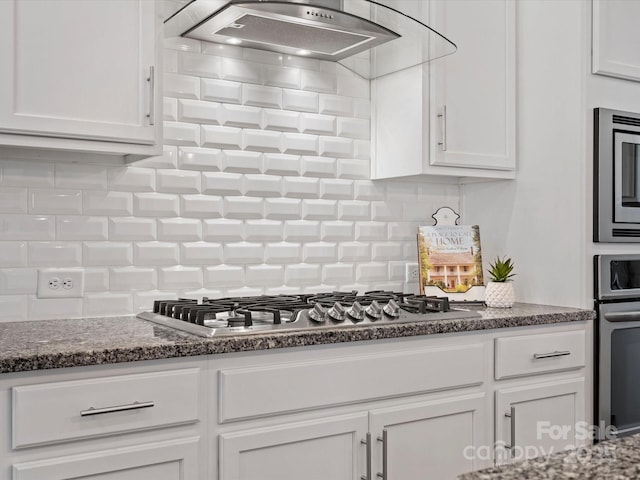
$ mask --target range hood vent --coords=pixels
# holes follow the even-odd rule
[[[234,0],[193,0],[165,21],[165,37],[180,36],[203,41],[254,48],[281,53],[338,62],[365,78],[372,79],[456,52],[456,46],[442,35],[411,16],[422,18],[426,15],[426,2],[410,0],[312,0],[302,3],[298,0],[286,1],[266,0],[256,1]],[[412,11],[402,12],[397,7],[401,5]]]

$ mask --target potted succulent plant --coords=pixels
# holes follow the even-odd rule
[[[490,279],[485,289],[485,302],[488,307],[492,307],[505,308],[512,307],[515,301],[515,294],[513,284],[510,279],[516,274],[513,273],[514,265],[510,258],[504,258],[496,257],[494,263],[490,265],[489,273]]]

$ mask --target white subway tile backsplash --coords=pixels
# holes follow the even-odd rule
[[[159,168],[172,169],[177,168],[178,147],[171,145],[163,145],[163,154],[159,156],[146,158],[135,163],[138,167]]]
[[[326,115],[349,116],[353,116],[354,112],[354,99],[347,97],[333,95],[321,94],[319,98],[319,112]]]
[[[331,283],[342,284],[350,282],[354,277],[354,265],[347,263],[334,263],[332,264],[327,264],[322,267],[322,281],[326,283]]]
[[[283,65],[283,55],[279,53],[249,48],[242,48],[242,58],[247,61],[260,63],[272,65]]]
[[[404,249],[403,251],[404,244],[400,242],[382,242],[378,243],[373,243],[372,248],[372,259],[377,261],[381,261],[400,260],[404,258]]]
[[[233,264],[242,264],[263,263],[265,246],[261,243],[247,242],[242,242],[226,243],[223,247],[224,256],[226,263]]]
[[[55,164],[55,187],[63,189],[103,190],[107,190],[107,170],[105,167],[89,165],[82,165],[75,163],[71,164]]]
[[[241,174],[221,172],[207,172],[202,174],[203,176],[203,193],[207,194],[228,196],[241,195],[243,194],[243,177]]]
[[[28,243],[24,241],[18,242],[2,241],[4,242],[0,242],[0,268],[9,267],[23,267],[27,266],[27,259]]]
[[[181,52],[177,54],[177,71],[183,74],[197,77],[220,78],[221,74],[222,61],[220,57],[198,54],[190,52]],[[165,89],[165,95],[169,94]]]
[[[324,263],[334,261],[337,257],[337,244],[328,242],[311,242],[305,244],[303,247],[303,261],[307,263]]]
[[[56,223],[57,229],[56,238],[59,240],[108,240],[108,223],[106,217],[70,216],[56,216]]]
[[[368,263],[360,264],[356,266],[356,274],[358,278],[366,279],[369,282],[386,281],[388,280],[388,264],[385,262],[372,262]]]
[[[54,163],[36,163],[21,161],[0,161],[0,181],[2,186],[13,187],[50,188],[54,187]]]
[[[131,193],[112,191],[105,192],[97,191],[85,191],[83,194],[83,213],[86,215],[131,215],[133,212],[133,197]]]
[[[97,317],[117,315],[128,315],[132,313],[133,309],[133,300],[132,295],[121,293],[90,293],[85,296],[83,304],[83,315],[87,317]]]
[[[163,46],[165,49],[181,51],[197,52],[198,53],[205,50],[201,48],[201,42],[191,39],[184,37],[171,37],[163,39]]]
[[[38,320],[56,318],[68,318],[81,317],[83,314],[83,299],[79,298],[38,299],[34,294],[27,297],[28,304],[29,320]]]
[[[320,182],[318,178],[298,177],[283,177],[283,194],[285,197],[300,198],[319,198]]]
[[[0,213],[27,213],[28,209],[28,193],[26,188],[10,188],[0,188]]]
[[[300,117],[301,120],[300,127],[301,132],[309,134],[322,135],[335,135],[336,131],[336,117],[328,115],[306,113],[302,113]]]
[[[201,93],[201,99],[216,102],[239,104],[242,102],[242,84],[237,82],[233,82],[222,80],[201,79],[201,84],[202,88]]]
[[[200,127],[196,124],[180,122],[173,122],[165,121],[163,130],[165,142],[171,145],[199,146],[201,140],[200,131]]]
[[[178,113],[177,118],[180,122],[202,124],[222,124],[222,108],[221,104],[209,101],[191,100],[178,100]]]
[[[0,295],[29,294],[35,294],[37,285],[37,269],[33,268],[5,268],[0,270]]]
[[[324,199],[349,199],[353,198],[354,192],[354,183],[352,180],[336,179],[320,179],[320,196]]]
[[[307,92],[295,90],[289,90],[285,89],[283,92],[283,103],[282,105],[283,109],[288,110],[304,112],[313,112],[317,113],[319,109],[319,93]]]
[[[340,178],[361,179],[369,179],[370,167],[369,162],[363,160],[351,159],[339,159],[337,163],[338,169],[338,175]]]
[[[403,206],[401,202],[378,201],[370,202],[372,215],[372,219],[376,221],[391,221],[401,219],[403,214]]]
[[[384,185],[379,182],[375,182],[367,180],[361,180],[354,183],[355,187],[355,199],[358,200],[379,201],[385,199],[385,189]]]
[[[345,242],[339,244],[339,260],[343,262],[361,262],[369,260],[371,257],[371,244],[366,242]]]
[[[284,223],[280,221],[261,219],[256,220],[247,220],[245,225],[244,240],[251,242],[267,242],[280,241],[284,240]]]
[[[362,77],[356,75],[351,74],[347,75],[337,75],[337,94],[346,97],[353,97],[363,99],[370,99],[370,82]]]
[[[222,170],[225,172],[235,173],[254,174],[261,173],[263,168],[263,163],[262,154],[258,152],[242,151],[228,150],[223,152]]]
[[[202,241],[183,243],[180,245],[181,263],[187,265],[212,265],[222,263],[224,257],[222,244]]]
[[[155,268],[147,267],[118,267],[109,269],[109,289],[112,291],[123,291],[127,292],[134,291],[147,291],[157,289],[157,272]]]
[[[178,165],[181,170],[212,171],[220,171],[222,168],[222,163],[223,155],[222,150],[211,148],[187,147],[179,147],[178,152]]]
[[[133,313],[136,314],[145,311],[153,311],[153,304],[155,300],[172,299],[178,298],[175,292],[164,292],[156,290],[146,292],[134,292],[132,296],[133,298]]]
[[[159,193],[152,192],[154,193],[138,193],[134,194],[134,214],[137,216],[149,216],[153,217],[160,216],[175,216],[179,215],[179,195]]]
[[[303,134],[286,132],[282,134],[282,151],[287,154],[316,155],[318,152],[318,138],[314,135]]]
[[[358,99],[353,99],[354,103],[354,115],[356,118],[360,118],[368,120],[371,118],[371,103],[369,98],[356,98]],[[349,116],[348,114],[344,116]]]
[[[178,51],[166,48],[163,52],[163,68],[164,72],[169,73],[178,73]]]
[[[308,70],[314,70],[319,71],[323,62],[319,60],[301,56],[285,55],[283,58],[283,65],[290,67],[297,67]]]
[[[301,70],[297,68],[287,68],[266,66],[264,70],[264,81],[267,86],[296,89],[300,89],[301,75]]]
[[[295,263],[299,262],[302,257],[302,247],[300,243],[284,242],[275,242],[273,243],[267,243],[265,247],[264,256],[265,263],[274,264],[280,264]]]
[[[407,241],[412,240],[416,238],[418,223],[400,222],[388,222],[388,236],[390,240],[394,240]],[[427,223],[432,223],[430,222],[424,222]]]
[[[322,177],[335,177],[337,172],[337,163],[336,159],[326,158],[322,157],[304,156],[302,159],[302,175],[309,177],[313,177],[317,178]]]
[[[29,318],[28,311],[28,298],[23,295],[0,295],[0,322],[11,322],[27,320]],[[46,318],[51,318],[51,312],[49,312],[49,317]]]
[[[0,218],[0,240],[51,240],[55,239],[55,217],[42,215],[2,215]]]
[[[282,108],[282,89],[278,88],[258,85],[244,84],[243,87],[243,104],[259,107],[272,108]]]
[[[179,264],[179,252],[178,245],[174,243],[168,242],[151,241],[149,242],[137,242],[133,244],[133,263],[136,265],[154,266],[159,265],[175,265]]]
[[[287,131],[297,132],[300,124],[300,113],[285,110],[267,109],[262,109],[262,117],[263,127],[268,130]]]
[[[225,218],[236,219],[258,219],[263,217],[264,200],[262,198],[252,197],[228,197],[223,199],[223,209]]]
[[[223,206],[222,197],[218,196],[204,195],[183,195],[181,198],[181,211],[183,217],[208,218],[215,218],[222,217],[223,213]]]
[[[157,177],[156,182],[158,192],[173,193],[199,193],[202,184],[200,172],[173,169],[169,170],[157,170]]]
[[[324,93],[335,94],[337,91],[337,81],[336,76],[328,72],[319,72],[306,70],[302,70],[301,81],[301,89],[303,90]]]
[[[84,267],[84,288],[85,292],[104,292],[110,290],[109,279],[109,269],[105,267]]]
[[[201,146],[205,147],[209,147],[217,149],[242,149],[242,129],[234,127],[218,126],[206,125],[201,127],[202,132],[201,139]]]
[[[251,84],[263,84],[263,68],[261,64],[248,62],[232,58],[223,58],[222,63],[222,78],[226,80]]]
[[[29,212],[33,214],[78,214],[82,213],[82,192],[75,190],[47,190],[29,189]]]
[[[369,119],[351,118],[346,118],[342,117],[337,119],[337,132],[338,136],[356,139],[369,140],[370,136],[370,128]]]
[[[219,265],[211,267],[206,267],[204,271],[204,283],[205,287],[220,287],[222,288],[237,287],[241,286],[245,284],[245,279],[244,268],[240,266],[226,265]]]
[[[316,285],[321,283],[320,279],[321,275],[320,265],[300,263],[299,264],[287,265],[285,268],[285,283],[288,285],[292,285],[296,286],[301,285],[309,285],[311,284]]]
[[[233,219],[219,218],[220,219],[206,220],[203,221],[203,238],[205,241],[218,242],[235,242],[243,240],[244,236],[244,223],[240,220]]]
[[[282,134],[276,131],[260,130],[251,130],[247,129],[242,131],[242,142],[244,149],[259,152],[280,152],[282,147],[281,144],[282,140],[281,138]]]
[[[178,242],[202,240],[202,225],[201,220],[189,218],[179,218],[174,218],[158,219],[157,225],[158,229],[157,239],[161,241]]]
[[[319,155],[325,156],[343,158],[348,158],[352,157],[354,148],[354,143],[351,139],[336,137],[319,137]]]
[[[387,232],[387,224],[383,222],[365,222],[356,222],[356,234],[355,239],[360,241],[364,241],[368,240],[372,241],[379,240],[385,240]]]
[[[322,240],[329,241],[346,241],[353,240],[354,236],[354,223],[345,221],[326,221],[322,222],[321,233]]]
[[[369,202],[353,200],[354,201],[345,201],[339,201],[339,219],[344,220],[349,220],[362,221],[370,219],[370,204]]]
[[[244,184],[243,188],[245,195],[257,197],[280,197],[282,194],[282,181],[281,177],[273,175],[253,175],[249,174],[244,176]]]
[[[129,167],[116,167],[108,169],[108,185],[110,190],[121,191],[130,191],[134,192],[155,191],[155,171],[147,168]]]
[[[276,154],[264,154],[263,158],[264,160],[264,174],[286,176],[293,175],[295,176],[301,174],[302,164],[300,157],[296,155]]]
[[[337,201],[333,200],[311,199],[303,200],[303,220],[330,220],[336,218],[338,209],[337,206]]]
[[[195,267],[174,266],[172,267],[163,267],[159,269],[159,274],[158,278],[159,288],[165,290],[177,290],[189,288],[203,288],[203,272],[201,268]]]
[[[203,54],[231,58],[243,58],[243,48],[237,46],[214,43],[206,43],[202,43],[201,49]],[[202,42],[198,42],[199,45]]]
[[[360,160],[365,160],[369,162],[371,158],[371,142],[368,140],[354,140],[354,158]]]
[[[285,225],[285,240],[293,242],[302,242],[318,240],[320,239],[320,222],[307,220],[290,220]]]
[[[242,105],[238,105],[228,104],[221,107],[221,121],[225,126],[247,128],[261,128],[262,114],[261,108]]]
[[[133,259],[131,243],[123,242],[107,241],[109,242],[84,242],[82,252],[83,264],[86,266],[118,266],[131,265]]]
[[[246,267],[246,273],[245,284],[249,286],[260,287],[264,288],[265,285],[280,285],[284,283],[284,273],[285,267],[281,265],[271,265],[263,264],[261,265],[250,265]]]
[[[109,239],[118,241],[125,240],[156,240],[156,221],[151,218],[129,217],[113,217],[109,219]]]
[[[165,95],[178,98],[197,99],[200,97],[200,79],[195,76],[191,76],[172,73],[165,73],[164,78],[164,85],[163,87]]]

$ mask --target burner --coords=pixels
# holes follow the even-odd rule
[[[467,317],[480,317],[479,313],[462,310],[450,309],[448,298],[410,294],[380,290],[373,290],[360,295],[357,291],[337,291],[312,294],[288,295],[265,295],[248,297],[202,298],[200,302],[195,299],[182,298],[167,300],[158,300],[154,302],[153,312],[143,312],[138,317],[204,336],[251,333],[266,331],[283,331],[305,329],[392,324]]]

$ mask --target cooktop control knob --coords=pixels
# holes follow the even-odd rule
[[[335,302],[333,306],[328,310],[328,315],[332,320],[340,322],[344,321],[346,317],[346,310],[339,302]]]
[[[370,305],[365,308],[365,312],[367,316],[373,320],[377,320],[381,318],[382,316],[382,309],[379,304],[376,300],[373,300]]]
[[[352,320],[356,321],[360,321],[364,320],[364,311],[362,306],[359,302],[355,301],[354,302],[348,310],[347,308],[347,314]]]
[[[309,310],[309,317],[315,322],[320,323],[324,323],[326,320],[327,312],[325,308],[319,303],[315,303],[314,307]]]
[[[396,301],[392,299],[384,306],[383,310],[386,315],[392,318],[398,318],[400,314],[400,308]]]

